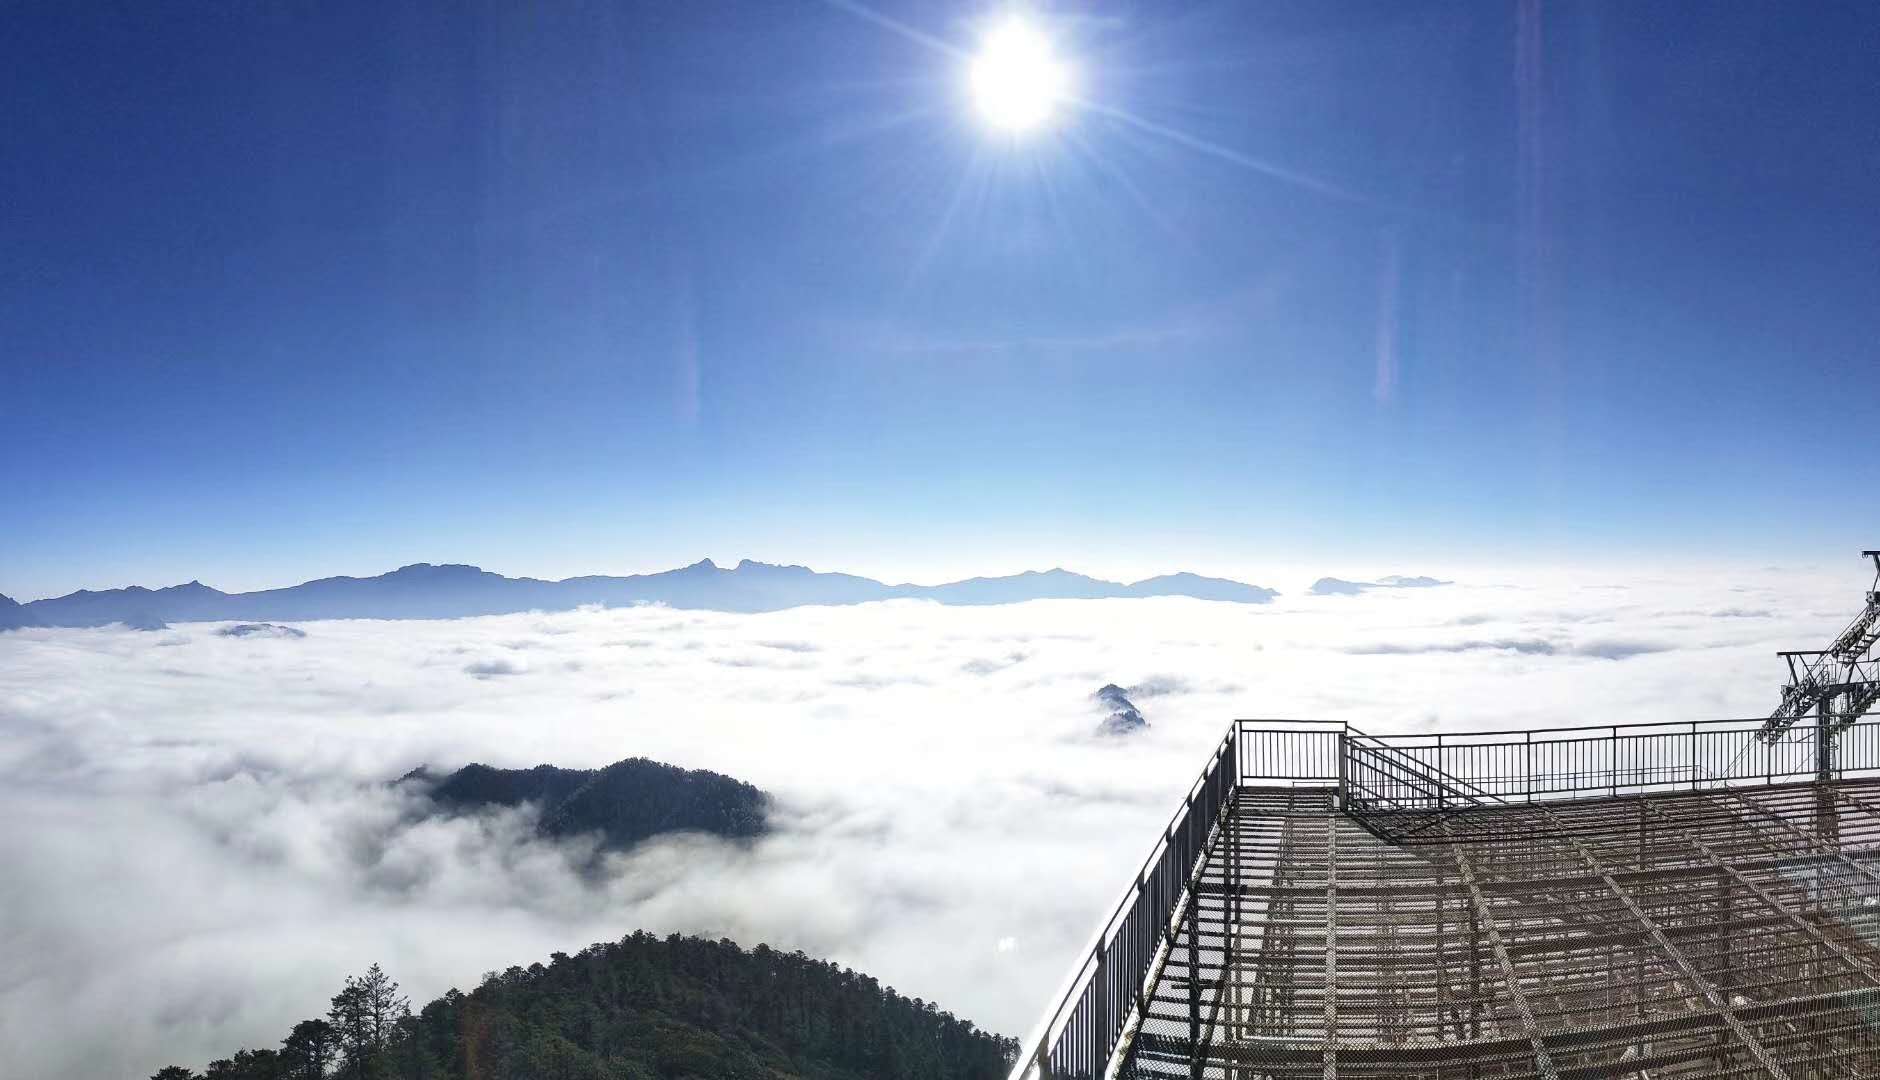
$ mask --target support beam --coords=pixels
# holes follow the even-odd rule
[[[1324,1003],[1325,1045],[1323,1055],[1323,1080],[1336,1080],[1338,1071],[1337,958],[1337,842],[1340,817],[1335,814],[1327,817],[1327,871],[1324,982]]]
[[[1497,928],[1494,916],[1476,882],[1471,864],[1459,846],[1451,846],[1450,852],[1468,892],[1479,927],[1485,932],[1502,973],[1505,986],[1533,1050],[1535,1065],[1545,1080],[1560,1080],[1558,1071],[1544,1043],[1533,1009],[1519,983],[1518,976]]]
[[[1199,913],[1201,896],[1197,889],[1191,888],[1187,908],[1187,1003],[1191,1080],[1201,1080],[1205,1051],[1201,1038],[1200,1023],[1201,965],[1200,954],[1200,924]]]
[[[1823,694],[1816,707],[1815,744],[1816,782],[1822,784],[1830,783],[1833,777],[1834,761],[1834,737],[1832,727],[1833,713],[1832,704],[1837,694],[1830,692]]]

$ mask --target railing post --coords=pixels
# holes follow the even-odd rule
[[[1145,980],[1138,977],[1136,980],[1135,999],[1137,1011],[1139,1018],[1146,1018],[1148,1013]],[[1140,904],[1146,885],[1147,867],[1139,873],[1135,893],[1135,903]],[[1137,933],[1143,932],[1139,928]]]
[[[1349,806],[1349,799],[1347,790],[1348,780],[1348,734],[1342,730],[1336,734],[1337,758],[1337,786],[1335,795],[1336,809],[1344,812]]]
[[[1698,760],[1698,734],[1697,725],[1694,720],[1690,725],[1689,737],[1690,741],[1690,790],[1697,790],[1698,773],[1699,769]]]
[[[1227,1039],[1231,1043],[1236,1037],[1239,1000],[1237,964],[1241,908],[1242,866],[1236,817],[1238,808],[1236,799],[1222,825],[1228,854],[1223,868],[1229,895],[1223,911],[1223,940],[1222,979],[1216,990],[1217,1010],[1225,1011]]]
[[[1609,795],[1616,797],[1618,787],[1619,765],[1619,740],[1618,729],[1615,724],[1611,729],[1611,738],[1608,753]]]
[[[1188,962],[1189,986],[1188,1002],[1190,1077],[1194,1080],[1201,1080],[1204,1059],[1200,1042],[1200,959],[1198,910],[1199,906],[1199,892],[1191,889],[1188,901]]]
[[[1830,705],[1835,695],[1826,693],[1817,704],[1815,732],[1816,746],[1816,778],[1818,782],[1825,783],[1831,780],[1833,768],[1833,745],[1830,729],[1832,715]]]
[[[1435,745],[1437,762],[1436,768],[1441,772],[1447,772],[1443,740],[1443,735],[1439,732],[1435,735],[1436,741]],[[1436,785],[1437,803],[1439,811],[1446,810],[1446,786],[1440,783]]]

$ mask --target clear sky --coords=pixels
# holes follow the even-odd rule
[[[1022,137],[991,129],[973,109],[966,73],[993,6],[696,1],[685,3],[8,4],[0,66],[0,591],[19,597],[194,578],[237,589],[428,559],[552,576],[748,556],[918,579],[1059,563],[1100,572],[1234,571],[1320,559],[1415,572],[1419,561],[1668,557],[1688,547],[1762,560],[1880,545],[1873,477],[1880,362],[1880,7],[1866,3],[1155,2],[1034,7],[1030,18],[1074,70],[1074,100]]]

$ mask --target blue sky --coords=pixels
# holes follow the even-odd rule
[[[0,50],[0,217],[9,254],[0,267],[0,591],[18,597],[193,578],[236,589],[430,559],[549,576],[749,556],[918,579],[1057,563],[1122,574],[1178,568],[1237,573],[1320,559],[1415,571],[1421,562],[1669,558],[1688,548],[1758,560],[1847,554],[1880,541],[1870,481],[1880,348],[1880,11],[1867,4],[1462,3],[1093,4],[1030,9],[1077,68],[1082,105],[1021,140],[989,131],[968,105],[964,66],[994,7],[793,3],[470,5],[14,5]]]

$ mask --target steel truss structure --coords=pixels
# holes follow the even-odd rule
[[[1025,1043],[1011,1080],[1389,1078],[1880,1078],[1880,720],[1865,717],[1880,695],[1880,551],[1869,551],[1877,572],[1862,612],[1824,651],[1786,654],[1792,677],[1768,719],[1376,737],[1335,722],[1235,721],[1043,1020]]]
[[[1790,677],[1779,703],[1763,726],[1763,739],[1773,742],[1800,719],[1812,712],[1823,718],[1835,732],[1856,720],[1880,700],[1880,655],[1875,654],[1880,642],[1880,549],[1861,553],[1874,562],[1875,578],[1862,610],[1825,650],[1786,651],[1777,654],[1787,662]]]

